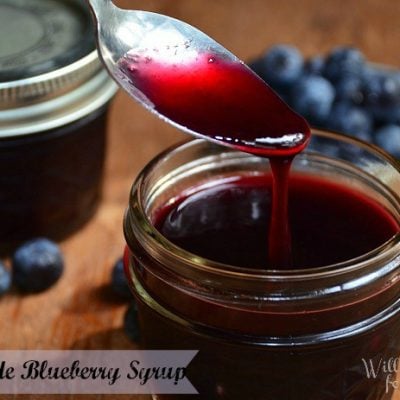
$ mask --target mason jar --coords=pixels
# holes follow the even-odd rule
[[[300,400],[389,400],[397,388],[397,371],[400,348],[400,233],[396,234],[376,248],[355,258],[319,267],[281,270],[255,269],[223,264],[192,253],[174,244],[154,227],[159,210],[200,185],[210,185],[225,178],[268,173],[270,166],[267,160],[200,140],[194,140],[169,149],[150,162],[140,174],[133,185],[124,222],[124,229],[127,245],[125,260],[126,272],[137,303],[142,342],[145,349],[199,350],[188,367],[187,376],[200,394],[186,397],[203,399]],[[361,193],[378,204],[399,224],[400,220],[400,167],[395,161],[375,147],[348,137],[328,132],[315,131],[310,146],[293,161],[292,172],[323,179]],[[154,399],[186,399],[185,395],[154,394]]]
[[[0,229],[0,252],[5,244],[41,235],[58,238],[74,231],[92,216],[100,199],[106,146],[107,111],[117,88],[102,66],[95,46],[94,31],[89,10],[84,0],[3,0],[0,5],[1,24],[0,33],[3,39],[0,44]]]

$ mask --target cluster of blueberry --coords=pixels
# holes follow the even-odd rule
[[[20,290],[26,292],[40,292],[47,289],[55,283],[61,277],[64,267],[64,262],[62,254],[57,244],[45,238],[37,238],[23,244],[17,248],[12,258],[11,272],[4,264],[0,262],[0,296],[10,290],[13,284]]]
[[[305,60],[297,48],[286,45],[276,45],[268,50],[260,57],[250,64],[251,68],[275,90],[292,108],[307,119],[312,126],[348,134],[377,145],[390,153],[396,158],[400,158],[400,71],[392,69],[378,67],[366,62],[365,57],[357,48],[341,46],[334,49],[325,57],[318,56]]]

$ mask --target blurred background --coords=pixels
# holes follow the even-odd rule
[[[290,0],[248,0],[245,4],[239,0],[220,0],[212,1],[190,0],[177,0],[173,1],[151,0],[145,2],[128,0],[116,0],[114,4],[128,8],[140,8],[163,13],[182,19],[204,31],[238,55],[241,59],[247,60],[260,54],[267,48],[278,43],[287,43],[298,47],[306,57],[329,52],[333,46],[350,44],[359,47],[371,61],[398,65],[400,61],[397,44],[400,37],[400,27],[398,23],[400,4],[395,1],[385,0],[381,1],[375,0],[327,0],[322,3],[315,0],[294,1]]]

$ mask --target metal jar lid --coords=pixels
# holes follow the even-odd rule
[[[86,116],[105,105],[116,92],[117,87],[102,66],[97,54],[94,39],[94,31],[90,14],[84,0],[0,0],[0,78],[0,139],[46,131],[66,125]]]

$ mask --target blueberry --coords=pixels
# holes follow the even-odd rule
[[[11,274],[2,262],[0,262],[0,296],[4,294],[10,289],[11,285]]]
[[[344,101],[349,102],[356,105],[360,105],[363,103],[364,95],[363,85],[363,81],[360,77],[351,75],[345,75],[337,81],[335,85],[336,95],[336,100]]]
[[[374,140],[376,144],[389,153],[395,157],[400,159],[400,125],[391,124],[383,126],[376,131],[374,136]]]
[[[399,105],[395,105],[383,107],[377,107],[373,110],[371,110],[371,113],[379,124],[400,124],[400,103]]]
[[[114,292],[119,296],[126,299],[131,299],[132,297],[124,270],[123,258],[120,258],[114,265],[111,276],[111,286]]]
[[[335,92],[332,84],[323,77],[310,75],[302,77],[293,87],[291,93],[291,104],[295,110],[305,117],[311,123],[319,125],[325,121],[329,114],[335,96]]]
[[[325,138],[312,135],[311,140],[308,146],[308,150],[311,151],[315,151],[319,153],[321,153],[328,156],[336,158],[339,152],[339,149],[337,145],[330,140]]]
[[[400,100],[400,80],[397,74],[388,73],[383,71],[375,71],[375,73],[370,73],[365,81],[364,86],[365,93],[366,97],[366,104],[370,105],[374,105],[379,104],[383,106],[392,105],[398,103]]]
[[[135,303],[131,303],[127,309],[124,316],[124,328],[125,332],[130,339],[135,342],[138,342],[140,339],[140,332],[137,307]]]
[[[372,124],[372,119],[368,113],[363,109],[359,107],[353,106],[347,103],[336,103],[333,107],[331,112],[327,121],[327,128],[336,131],[353,136],[365,141],[369,141],[373,138],[371,136]]]
[[[268,50],[262,58],[262,73],[261,77],[274,88],[277,90],[288,88],[292,84],[301,76],[303,65],[303,58],[300,52],[295,47],[286,45],[276,45]]]
[[[395,123],[400,121],[400,79],[398,75],[394,73],[390,73],[383,71],[375,71],[375,73],[370,73],[367,80],[365,78],[364,87],[365,105],[377,121],[387,123]]]
[[[336,48],[327,56],[324,67],[323,75],[332,82],[335,82],[344,76],[347,75],[359,76],[362,75],[365,64],[365,59],[362,53],[357,49],[353,47],[345,46],[341,46]]]
[[[304,64],[304,73],[310,75],[321,75],[323,71],[325,62],[323,57],[321,56],[316,56],[309,58]]]
[[[64,265],[63,258],[59,248],[54,242],[44,238],[37,238],[21,245],[14,254],[12,262],[13,272],[13,281],[17,287],[24,291],[31,292],[37,292],[42,291],[50,287],[59,279],[62,274]]]
[[[374,65],[370,64],[366,64],[363,70],[361,77],[366,80],[366,82],[372,78],[378,75],[381,75],[382,73],[382,69],[380,68],[378,68]]]

